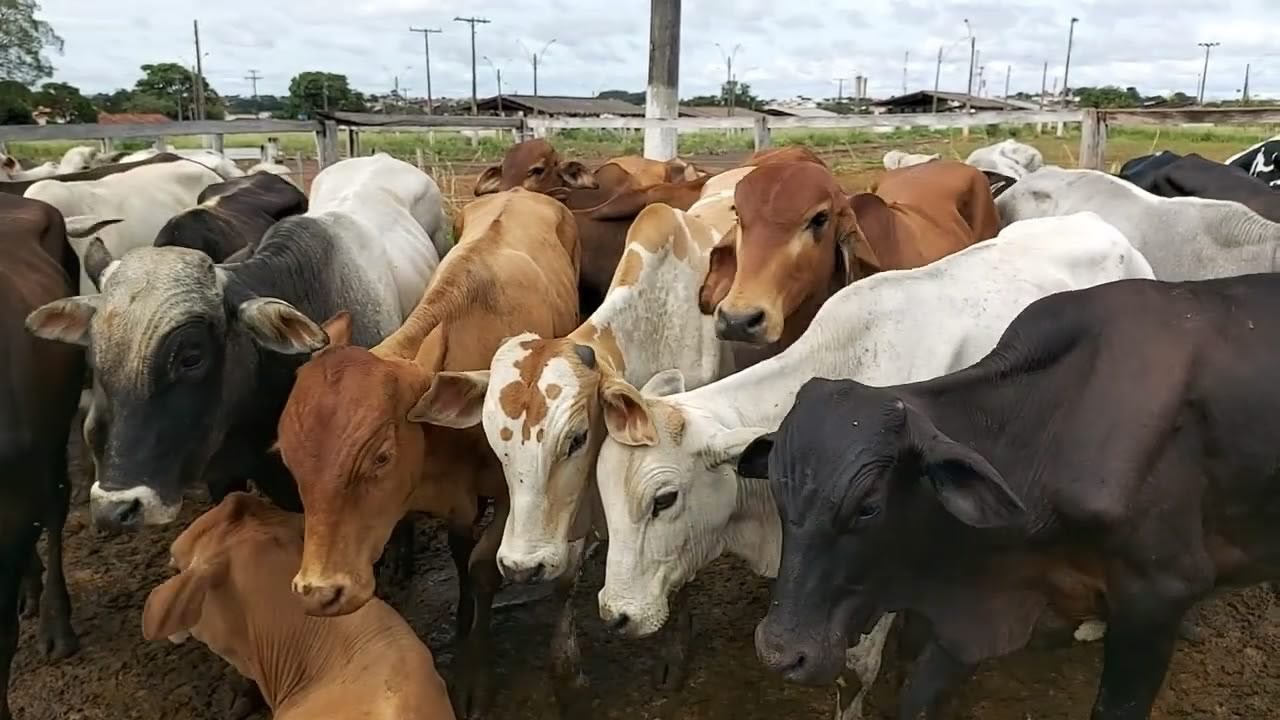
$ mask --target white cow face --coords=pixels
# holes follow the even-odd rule
[[[668,597],[724,551],[733,540],[734,521],[756,509],[740,507],[739,481],[736,471],[737,458],[749,442],[766,431],[761,429],[729,429],[690,406],[683,406],[677,401],[643,397],[633,389],[627,395],[619,392],[606,399],[604,409],[609,434],[602,446],[597,467],[598,487],[609,531],[605,584],[599,595],[600,616],[610,627],[633,638],[652,634],[662,627],[669,615]],[[664,388],[652,382],[644,388],[647,396],[662,394]],[[770,497],[765,491],[766,511],[777,517]]]
[[[1016,221],[1056,216],[1064,213],[1059,207],[1058,196],[1063,190],[1063,183],[1061,178],[1051,178],[1052,174],[1046,171],[1034,173],[1020,180],[999,196],[996,202],[1002,225],[1006,227]]]

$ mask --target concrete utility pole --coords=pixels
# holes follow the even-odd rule
[[[1242,93],[1242,105],[1248,105],[1250,100],[1249,93],[1250,69],[1250,64],[1246,64],[1246,68]]]
[[[976,92],[978,97],[983,97],[984,80],[983,78],[985,70],[985,65],[978,67],[977,82],[976,81],[977,88]]]
[[[681,0],[651,0],[648,82],[646,97],[646,118],[674,118],[678,116],[678,87],[680,42]],[[646,127],[644,156],[649,159],[666,161],[675,158],[677,147],[677,131],[673,128],[650,129]]]
[[[732,69],[734,59],[741,48],[741,44],[736,44],[730,53],[726,53],[724,49],[719,43],[715,43],[726,63],[726,81],[725,85],[727,112],[727,116],[733,116],[736,105],[736,84]]]
[[[503,112],[502,97],[502,77],[501,70],[487,55],[482,58],[495,71],[497,90],[497,110],[500,116]]]
[[[854,81],[854,106],[855,112],[860,112],[861,110],[864,77],[860,74],[856,74]]]
[[[968,75],[968,83],[966,93],[965,111],[967,115],[971,109],[971,101],[973,90],[974,74],[976,59],[976,38],[973,34],[971,25],[968,19],[964,18],[964,23],[968,32],[970,44],[970,57]]]
[[[426,77],[427,95],[427,104],[426,113],[429,115],[433,114],[433,101],[431,75],[429,35],[433,33],[442,33],[442,29],[424,28],[417,28],[411,27],[410,31],[422,34],[424,41],[424,50]]]
[[[1047,92],[1047,75],[1048,61],[1045,61],[1043,66],[1042,77],[1042,84],[1039,102],[1039,106],[1042,111],[1044,109],[1046,92]]]
[[[1074,26],[1079,20],[1076,16],[1070,19],[1066,58],[1065,62],[1062,88],[1064,108],[1069,105],[1069,76],[1070,62],[1073,44]]]
[[[474,116],[478,114],[477,103],[477,82],[476,59],[476,48],[475,41],[477,24],[487,24],[492,22],[486,19],[474,17],[455,17],[453,21],[460,22],[465,22],[471,25],[471,62],[472,90],[471,115]]]
[[[902,87],[903,93],[901,94],[906,95],[908,92],[908,73],[910,56],[910,52],[906,51],[904,56],[903,77]]]
[[[258,111],[258,98],[257,81],[263,77],[254,69],[250,69],[248,74],[244,79],[249,80],[252,84],[252,95],[255,113]]]
[[[539,94],[538,87],[538,71],[541,59],[552,44],[558,41],[553,38],[545,44],[541,50],[537,53],[531,53],[523,43],[518,41],[521,46],[529,56],[531,61],[533,73],[533,94],[536,98]]]
[[[941,68],[944,51],[944,47],[940,45],[938,53],[935,74],[934,94],[932,102],[932,112],[937,113],[938,98],[937,94],[939,90]]]
[[[837,82],[838,86],[837,105],[841,105],[843,102],[843,85],[849,79],[844,77],[832,79]]]
[[[202,57],[199,32],[198,20],[193,20],[193,24],[196,59],[196,74],[193,84],[193,91],[195,95],[195,111],[197,120],[206,120],[206,115],[204,97],[203,75],[202,68]]]
[[[1205,49],[1205,55],[1204,68],[1201,74],[1201,80],[1198,104],[1203,105],[1207,86],[1208,69],[1210,53],[1212,48],[1220,45],[1220,42],[1202,42],[1197,44]]]
[[[1011,70],[1011,65],[1008,65],[1006,72],[1006,79],[1004,93],[1004,99],[1007,101],[1009,97],[1010,86]]]

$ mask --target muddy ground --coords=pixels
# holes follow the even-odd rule
[[[88,526],[84,465],[74,461],[78,492],[65,536],[68,579],[83,650],[68,660],[48,665],[35,650],[34,620],[23,624],[10,699],[18,720],[214,720],[223,718],[231,701],[227,665],[198,643],[144,642],[139,627],[146,593],[165,579],[169,542],[205,506],[191,502],[175,526],[126,537],[102,537]],[[603,577],[602,552],[595,557],[574,601],[582,624],[584,665],[596,697],[594,717],[604,720],[769,720],[831,717],[832,691],[787,685],[761,668],[754,655],[753,628],[765,609],[768,585],[736,563],[722,560],[693,583],[695,640],[689,680],[682,691],[666,694],[651,689],[648,646],[608,636],[597,619],[594,599]],[[1181,645],[1153,717],[1160,719],[1275,718],[1280,700],[1280,603],[1268,592],[1256,589],[1214,598],[1197,611],[1196,620],[1206,633],[1202,643]],[[956,694],[953,717],[965,720],[1059,720],[1087,718],[1100,666],[1100,643],[1053,650],[1027,650],[986,666]],[[497,612],[499,692],[492,716],[499,719],[542,720],[557,717],[546,678],[545,656],[553,614],[552,602],[542,601]],[[416,578],[411,587],[390,599],[431,647],[447,680],[453,660],[452,609],[457,587],[442,531],[433,522],[419,522]],[[874,691],[868,718],[892,718],[896,674],[891,661]],[[864,171],[841,175],[842,182],[852,190],[867,177]],[[708,165],[727,165],[729,157]]]

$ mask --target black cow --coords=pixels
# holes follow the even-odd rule
[[[1152,157],[1147,163],[1139,166],[1128,176],[1121,175],[1138,187],[1161,197],[1194,197],[1239,202],[1270,221],[1280,222],[1280,194],[1273,191],[1265,184],[1239,168],[1212,161],[1194,153],[1180,157],[1170,153]],[[1164,162],[1163,158],[1173,156],[1171,160]]]
[[[1136,157],[1124,162],[1116,176],[1136,184],[1146,182],[1146,178],[1183,157],[1179,154],[1163,150],[1158,153]]]
[[[1227,159],[1226,163],[1243,170],[1273,188],[1280,189],[1280,135],[1257,144]]]
[[[997,198],[1017,182],[1017,178],[1005,175],[994,171],[982,170],[983,175],[987,178],[993,198]]]
[[[70,603],[62,566],[62,535],[71,489],[67,466],[67,439],[77,408],[85,357],[81,349],[30,337],[24,329],[25,316],[39,305],[75,294],[80,265],[67,241],[63,219],[56,209],[40,202],[0,193],[0,719],[10,720],[7,692],[11,661],[17,645],[19,584],[30,567],[42,529],[48,531],[48,579],[39,602],[41,651],[51,658],[62,658],[75,653],[79,645],[70,621]]]
[[[1251,585],[1280,575],[1280,384],[1273,380],[1280,354],[1280,275],[1262,274],[1196,282],[1123,281],[1040,299],[1017,317],[991,353],[972,367],[926,382],[883,388],[818,379],[806,383],[778,432],[752,441],[739,461],[744,476],[769,477],[782,520],[782,561],[767,617],[756,631],[757,652],[766,664],[796,681],[828,683],[841,671],[847,640],[887,611],[906,611],[929,620],[933,635],[911,675],[899,715],[909,719],[933,705],[941,691],[980,661],[1020,649],[1045,610],[1066,618],[1105,617],[1108,624],[1101,684],[1091,717],[1096,720],[1146,719],[1167,671],[1183,613],[1217,587]]]
[[[270,173],[257,173],[211,185],[200,193],[197,205],[171,218],[159,231],[154,243],[156,247],[175,246],[199,250],[217,262],[226,261],[233,253],[257,242],[274,223],[286,217],[306,212],[308,205],[307,196],[285,178]]]
[[[170,153],[160,153],[146,159],[134,162],[112,164],[73,173],[69,173],[46,178],[12,182],[0,182],[0,194],[22,196],[30,186],[42,180],[57,180],[66,182],[95,180],[146,165],[172,162],[185,159],[180,156]]]

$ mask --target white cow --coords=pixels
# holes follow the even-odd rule
[[[597,474],[609,535],[605,585],[599,594],[600,615],[610,626],[639,637],[656,631],[669,617],[668,597],[724,551],[745,559],[758,574],[776,576],[781,550],[780,522],[767,482],[740,478],[736,473],[737,459],[751,439],[777,428],[802,384],[813,377],[849,378],[873,385],[889,385],[928,379],[970,365],[991,350],[1012,319],[1031,302],[1049,294],[1127,278],[1152,278],[1150,266],[1119,232],[1091,213],[1020,223],[987,240],[919,269],[879,273],[846,287],[826,302],[800,340],[778,356],[697,390],[666,394],[681,385],[675,373],[658,375],[640,391],[622,387],[606,400],[604,416],[608,434],[600,452]],[[844,717],[860,717],[862,698],[876,676],[889,621],[883,620],[850,651],[851,664],[863,679],[863,689]]]
[[[1010,139],[992,145],[974,150],[967,158],[966,163],[981,170],[990,171],[1018,179],[1038,170],[1044,166],[1043,156],[1037,148]]]
[[[317,175],[312,184],[307,215],[333,223],[338,234],[358,233],[367,238],[361,244],[368,244],[371,252],[381,253],[384,261],[367,263],[385,274],[382,283],[393,283],[403,317],[407,317],[419,301],[443,254],[439,248],[446,242],[447,232],[441,192],[432,178],[414,166],[383,153],[371,156],[351,158],[332,165]]]
[[[196,162],[216,172],[224,179],[244,176],[246,173],[238,168],[236,164],[221,153],[207,149],[182,150],[170,149],[165,151]],[[135,162],[153,157],[162,151],[152,148],[127,154],[117,161],[121,163]]]
[[[1090,210],[1121,231],[1150,262],[1158,278],[1167,281],[1195,280],[1280,270],[1280,224],[1268,221],[1240,203],[1187,197],[1161,198],[1120,179],[1098,171],[1046,167],[1021,179],[995,201],[1002,221],[1007,223],[1034,218],[1057,216]]]
[[[898,169],[926,163],[940,159],[940,154],[921,154],[909,153],[898,150],[891,150],[886,152],[883,158],[884,167],[889,170]]]
[[[16,158],[0,153],[0,181],[14,182],[43,179],[58,174],[58,164],[51,162],[47,162],[33,168],[23,169]]]
[[[246,171],[246,175],[251,175],[259,173],[267,173],[281,176],[300,189],[302,189],[301,178],[294,170],[283,164],[271,162],[260,162]]]
[[[66,220],[69,235],[90,235],[89,228],[111,224],[98,234],[113,257],[119,258],[132,249],[152,245],[158,232],[170,218],[195,204],[200,191],[224,178],[197,162],[175,162],[143,166],[90,181],[65,182],[51,179],[35,183],[26,190],[25,196],[48,203],[60,211]],[[81,294],[93,294],[97,290],[85,272],[83,260],[88,239],[76,239],[71,242],[82,261],[80,282]]]
[[[58,165],[58,174],[65,174],[86,171],[98,165],[99,150],[91,146],[76,146],[66,151]]]

